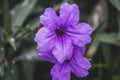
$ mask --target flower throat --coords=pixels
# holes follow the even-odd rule
[[[55,32],[58,37],[62,37],[64,34],[63,30],[62,30],[59,28],[55,30]]]

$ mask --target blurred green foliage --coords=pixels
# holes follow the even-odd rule
[[[38,59],[36,55],[37,55],[36,44],[34,41],[34,36],[38,29],[42,26],[39,21],[39,16],[43,13],[45,8],[50,7],[52,7],[58,11],[59,11],[59,6],[63,3],[65,2],[74,3],[78,4],[80,9],[81,14],[80,18],[80,22],[86,22],[90,23],[93,27],[94,28],[94,32],[92,34],[92,42],[88,45],[87,46],[86,56],[88,57],[92,64],[92,68],[90,70],[90,74],[85,78],[80,79],[76,77],[72,74],[72,80],[120,80],[120,27],[120,0],[0,0],[0,80],[51,80],[50,73],[49,74],[50,69],[52,66],[52,64]]]

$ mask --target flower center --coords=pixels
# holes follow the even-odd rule
[[[58,37],[62,37],[64,33],[63,30],[62,30],[59,28],[55,30],[55,32]]]

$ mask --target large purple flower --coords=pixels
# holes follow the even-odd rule
[[[90,35],[92,31],[92,29],[90,25],[86,23],[78,23],[79,19],[79,10],[77,5],[76,4],[72,4],[64,3],[60,8],[60,16],[57,16],[57,15],[54,9],[50,8],[46,8],[44,14],[40,16],[40,23],[43,24],[44,27],[43,27],[36,33],[35,40],[36,41],[38,45],[37,49],[40,51],[39,56],[43,59],[50,61],[53,63],[58,62],[61,64],[65,62],[66,60],[70,60],[74,53],[73,54],[74,49],[74,45],[78,46],[79,47],[83,47],[91,41]]]
[[[42,59],[49,61],[55,64],[51,70],[51,73],[53,80],[70,80],[70,73],[73,72],[76,76],[80,77],[84,77],[88,74],[88,70],[91,66],[91,65],[87,59],[87,58],[84,57],[85,49],[85,45],[89,43],[91,40],[90,35],[92,31],[92,29],[90,25],[86,23],[78,23],[79,19],[79,10],[77,5],[76,4],[72,4],[64,3],[60,8],[60,16],[57,16],[57,15],[54,9],[50,8],[48,8],[46,9],[44,14],[40,16],[40,20],[41,24],[43,24],[44,27],[43,27],[36,33],[35,40],[36,41],[38,45],[37,48],[39,51],[39,52],[38,56]]]

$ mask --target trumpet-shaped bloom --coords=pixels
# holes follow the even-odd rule
[[[63,64],[57,63],[55,64],[51,70],[51,74],[53,79],[51,80],[70,80],[70,73],[73,72],[76,76],[82,78],[80,77],[84,77],[88,75],[88,70],[91,66],[90,61],[89,63],[88,59],[83,56],[85,49],[86,48],[80,48],[76,46],[75,46],[73,51],[73,55],[70,60],[66,60]]]
[[[92,27],[89,24],[85,23],[78,23],[79,19],[79,10],[77,5],[76,4],[72,4],[64,3],[60,8],[60,15],[58,16],[53,8],[46,8],[44,14],[40,16],[40,23],[44,26],[40,29],[39,29],[34,38],[35,42],[37,42],[37,48],[39,51],[39,52],[38,56],[42,59],[49,61],[55,64],[51,70],[51,73],[53,80],[70,80],[70,73],[73,72],[76,76],[80,77],[84,77],[88,74],[88,70],[91,66],[88,60],[84,57],[85,49],[85,45],[89,43],[91,40],[91,39],[90,35],[92,31]]]
[[[69,60],[72,56],[73,48],[74,46],[72,45],[76,45],[80,47],[83,47],[91,41],[90,35],[92,31],[92,29],[90,25],[86,23],[78,23],[79,19],[79,10],[77,5],[76,4],[72,4],[64,3],[60,8],[60,14],[58,17],[54,9],[50,8],[46,8],[44,14],[40,16],[40,23],[45,27],[43,27],[36,33],[35,40],[36,41],[38,45],[37,49],[39,50],[41,54],[40,55],[44,56],[50,54],[48,53],[52,53],[50,55],[55,57],[56,59],[59,63],[63,63],[65,60]],[[50,60],[48,60],[52,62],[54,61]]]

